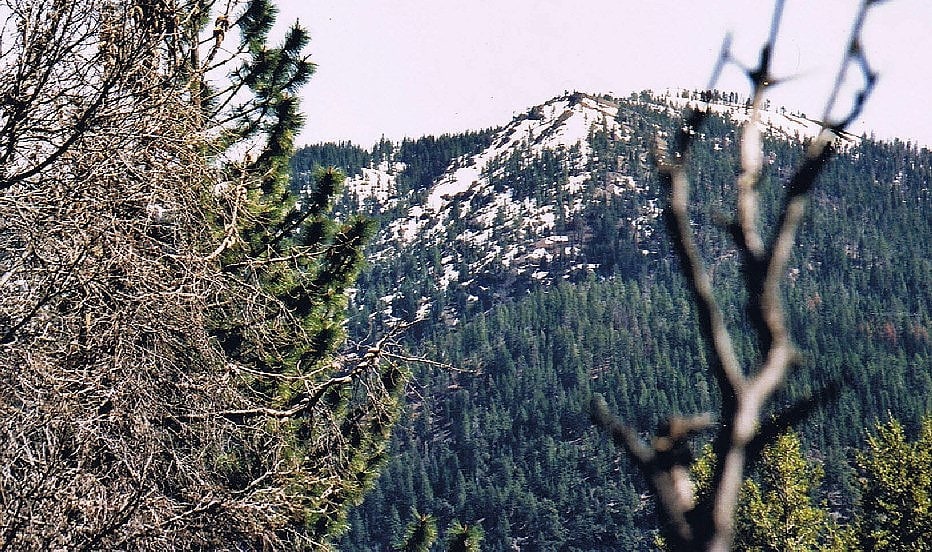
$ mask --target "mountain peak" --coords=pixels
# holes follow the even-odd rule
[[[647,91],[624,98],[575,92],[556,97],[517,116],[503,126],[478,134],[471,147],[449,148],[449,157],[439,159],[426,151],[456,137],[429,138],[392,145],[394,149],[346,181],[356,209],[372,210],[383,224],[372,254],[373,263],[390,266],[400,250],[415,251],[433,289],[417,292],[421,298],[452,290],[471,301],[482,301],[560,280],[577,280],[591,273],[610,273],[619,266],[644,266],[643,258],[657,255],[656,220],[662,211],[649,154],[655,138],[673,135],[682,124],[682,111],[688,107],[709,109],[719,119],[700,131],[697,143],[714,151],[737,147],[737,127],[751,118],[746,100],[733,93],[704,93],[681,90],[656,95]],[[774,139],[795,142],[818,135],[822,125],[802,114],[767,105],[758,118],[762,131]],[[427,165],[435,172],[413,178],[410,173]],[[772,164],[772,152],[764,152]]]
[[[522,151],[528,156],[536,156],[547,150],[560,151],[579,148],[578,164],[585,164],[589,154],[588,139],[593,128],[600,128],[616,134],[621,128],[616,120],[618,108],[609,102],[587,94],[575,93],[566,96],[555,98],[541,105],[533,107],[526,113],[516,117],[496,134],[492,146],[478,155],[463,161],[465,165],[452,168],[437,184],[427,198],[426,207],[435,213],[443,210],[456,195],[464,193],[482,180],[482,174],[493,161],[510,152]]]

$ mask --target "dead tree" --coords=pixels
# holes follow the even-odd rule
[[[271,372],[267,363],[311,335],[291,308],[260,282],[278,267],[306,266],[332,249],[309,246],[278,255],[232,257],[231,251],[244,246],[242,227],[255,223],[262,173],[255,160],[231,150],[233,144],[255,145],[268,125],[268,105],[248,104],[245,77],[222,79],[239,69],[249,47],[238,31],[246,24],[260,32],[271,24],[267,2],[245,0],[0,0],[0,550],[251,550],[323,548],[323,538],[366,485],[359,464],[378,465],[405,379],[403,367],[384,358],[394,350],[391,335],[356,353],[345,351],[297,360],[292,371]],[[217,328],[238,327],[237,343],[220,345]],[[287,400],[273,395],[284,386],[297,390]],[[244,126],[252,133],[245,140],[231,132]]]
[[[665,539],[671,549],[725,551],[731,547],[734,535],[734,517],[740,488],[746,471],[764,445],[836,392],[837,383],[771,417],[769,402],[801,358],[787,329],[781,295],[781,284],[811,189],[833,154],[836,137],[855,119],[877,80],[862,49],[860,39],[865,17],[876,0],[864,0],[855,19],[846,52],[824,112],[821,134],[807,145],[804,159],[786,186],[780,215],[769,237],[760,230],[758,190],[763,158],[759,116],[768,90],[780,82],[770,71],[784,2],[777,1],[769,36],[756,67],[744,69],[751,84],[750,118],[741,128],[739,173],[736,180],[737,196],[734,219],[726,224],[741,257],[749,321],[758,338],[761,362],[750,370],[743,366],[713,288],[712,276],[704,265],[690,220],[690,185],[687,174],[691,145],[708,111],[693,109],[672,147],[659,140],[655,151],[657,168],[668,195],[664,215],[683,272],[692,291],[704,340],[713,355],[710,368],[722,397],[713,447],[717,460],[709,497],[696,502],[688,470],[691,462],[687,440],[712,424],[712,417],[672,418],[649,444],[642,442],[635,431],[610,414],[603,399],[593,400],[593,418],[634,459],[657,497]],[[856,70],[864,80],[849,112],[836,117],[837,100],[848,74]],[[712,89],[723,66],[733,62],[727,39],[708,89]]]

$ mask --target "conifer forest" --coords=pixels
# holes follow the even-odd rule
[[[932,550],[932,151],[927,144],[855,134],[850,125],[870,100],[878,69],[861,41],[862,27],[882,2],[865,0],[858,11],[824,113],[808,114],[771,103],[766,95],[779,81],[770,64],[783,2],[777,0],[771,32],[754,67],[739,66],[725,42],[708,88],[633,92],[565,91],[490,128],[356,144],[351,141],[297,144],[305,120],[299,94],[315,73],[309,32],[270,0],[3,0],[0,14],[0,550],[304,550],[365,551]],[[746,72],[747,90],[719,90],[715,79],[724,66]]]

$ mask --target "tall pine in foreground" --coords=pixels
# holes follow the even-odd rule
[[[346,509],[358,501],[377,473],[406,376],[397,366],[380,363],[376,353],[350,364],[337,353],[343,343],[347,290],[354,282],[363,262],[362,249],[374,232],[374,223],[360,216],[339,223],[329,215],[335,199],[342,190],[344,175],[333,167],[317,170],[312,187],[299,197],[291,190],[289,161],[294,153],[294,138],[303,123],[296,94],[314,71],[303,51],[308,43],[307,31],[296,24],[289,29],[279,47],[268,48],[268,36],[277,12],[268,0],[253,0],[237,23],[249,58],[231,77],[235,86],[250,90],[251,97],[233,109],[234,124],[223,127],[217,146],[223,154],[232,145],[250,144],[246,158],[224,163],[225,173],[244,191],[223,224],[235,233],[220,256],[221,271],[258,289],[260,318],[250,313],[257,300],[245,296],[243,304],[216,313],[213,331],[231,360],[248,368],[249,376],[244,386],[266,405],[270,423],[285,436],[285,444],[277,453],[288,468],[274,473],[291,499],[279,535],[293,535],[306,544],[319,543],[344,530]],[[254,483],[257,464],[246,455],[227,466],[230,484],[247,487]]]

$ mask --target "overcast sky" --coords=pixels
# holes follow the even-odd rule
[[[705,88],[724,36],[731,31],[737,56],[752,65],[769,28],[773,2],[763,0],[281,0],[280,22],[298,19],[311,33],[310,53],[319,70],[303,91],[303,109],[309,119],[298,144],[347,140],[369,147],[383,135],[391,139],[483,128],[507,123],[513,116],[568,90],[621,95],[644,89]],[[932,146],[932,2],[928,0],[891,0],[870,11],[863,44],[882,80],[854,132],[875,130],[878,136],[918,140]],[[776,73],[793,79],[772,93],[773,103],[819,117],[837,68],[859,0],[788,0],[775,55]],[[734,68],[718,82],[721,89],[747,92],[746,79]]]

